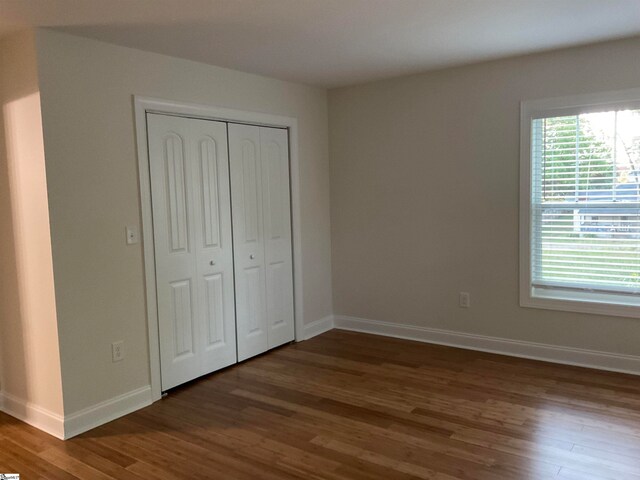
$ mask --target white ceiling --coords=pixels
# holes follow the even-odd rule
[[[636,35],[640,35],[640,0],[0,0],[0,35],[27,26],[55,27],[68,32],[109,42],[240,70],[319,86],[332,87],[449,66]]]

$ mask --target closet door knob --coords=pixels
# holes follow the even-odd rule
[[[251,259],[255,259],[255,255],[254,254],[250,254],[249,257]]]
[[[212,266],[216,265],[215,264],[215,261],[213,260],[212,260],[208,263]]]

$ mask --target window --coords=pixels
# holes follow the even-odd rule
[[[640,89],[631,91],[524,102],[522,106],[521,199],[521,304],[525,306],[594,313],[640,317]]]

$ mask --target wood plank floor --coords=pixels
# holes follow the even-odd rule
[[[460,479],[585,479],[640,480],[640,377],[564,366],[335,330],[306,342],[290,345],[171,391],[167,398],[144,409],[65,442],[59,440],[0,413],[0,472],[20,472],[23,479],[42,478],[65,479],[336,479]]]

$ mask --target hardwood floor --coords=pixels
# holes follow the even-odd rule
[[[128,479],[174,478],[197,479],[433,479],[437,480],[560,479],[601,479],[640,480],[640,377],[564,366],[335,330],[306,342],[290,345],[171,391],[167,399],[63,443],[52,437],[0,413],[0,472],[20,472],[23,479],[39,478]]]

